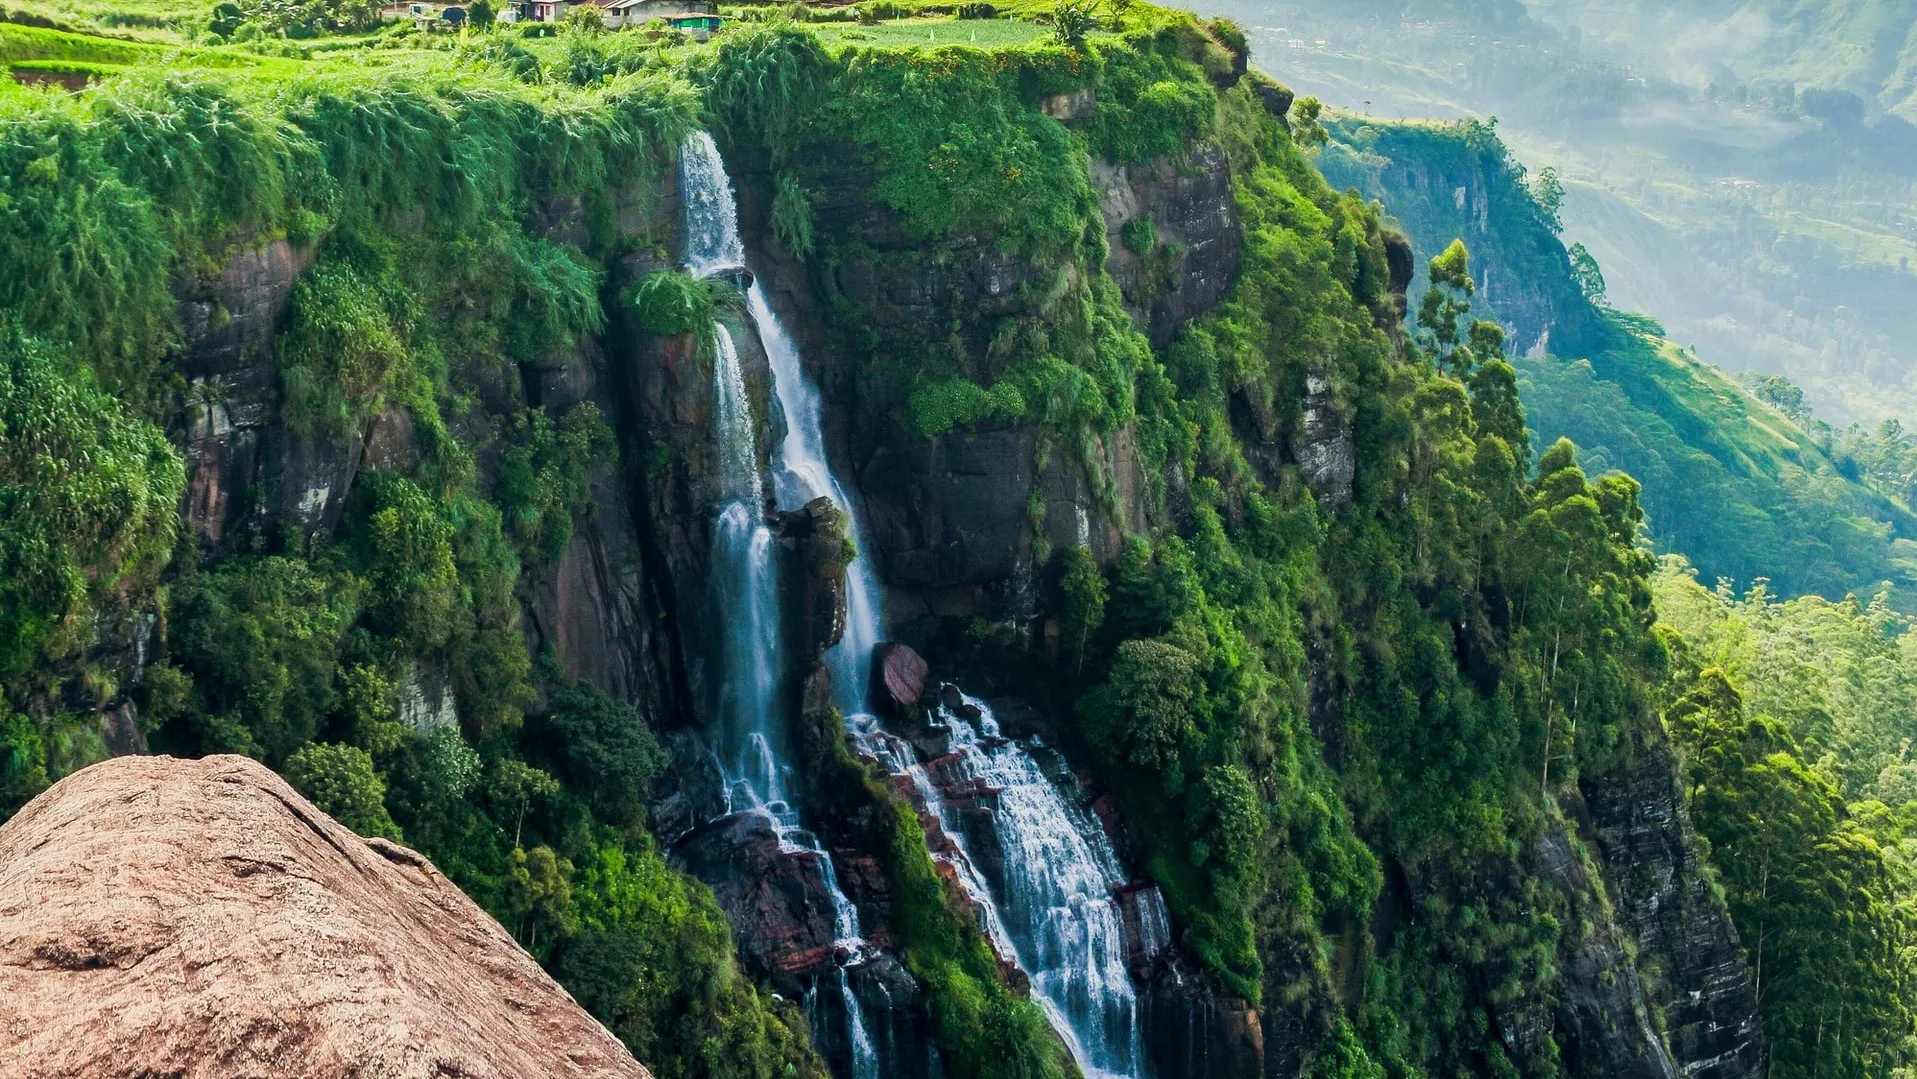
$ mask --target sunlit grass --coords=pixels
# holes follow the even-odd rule
[[[950,18],[913,18],[868,25],[837,23],[824,23],[811,26],[826,44],[862,44],[891,46],[964,44],[991,47],[1021,45],[1049,35],[1049,27],[1018,19],[962,20]]]

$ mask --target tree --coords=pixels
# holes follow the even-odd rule
[[[346,545],[368,584],[367,613],[376,631],[402,640],[421,653],[445,645],[452,632],[452,613],[459,596],[460,579],[451,548],[455,529],[438,501],[411,481],[394,473],[374,472],[357,482],[347,512]]]
[[[489,0],[472,0],[467,9],[467,16],[470,23],[473,27],[482,29],[491,26],[496,20],[497,16],[493,3]]]
[[[553,757],[570,788],[584,792],[592,811],[605,821],[620,826],[638,825],[643,816],[644,805],[653,781],[665,770],[666,755],[634,707],[608,696],[588,683],[581,682],[552,692],[548,709],[528,731],[529,742]]]
[[[574,868],[572,862],[557,855],[550,847],[542,845],[528,850],[516,847],[512,852],[507,900],[510,912],[516,916],[514,934],[534,955],[540,955],[539,943],[544,928],[548,952],[554,943],[577,930],[577,922],[573,913],[572,890],[569,880]]]
[[[131,415],[119,401],[96,388],[89,372],[0,317],[0,679],[26,670],[49,646],[61,651],[78,642],[61,638],[84,631],[82,612],[90,595],[156,570],[168,561],[177,526],[177,504],[185,485],[184,464],[158,428]]]
[[[591,4],[583,4],[569,9],[561,20],[560,25],[563,32],[569,35],[587,35],[594,36],[604,33],[607,29],[604,16],[600,8]]]
[[[44,740],[36,727],[27,716],[15,713],[9,715],[4,698],[0,698],[0,739],[0,822],[10,816],[50,785]]]
[[[1314,96],[1307,96],[1296,101],[1290,110],[1289,125],[1293,140],[1299,146],[1308,150],[1315,150],[1322,147],[1327,143],[1329,136],[1321,122],[1322,102]]]
[[[375,772],[371,755],[356,746],[313,742],[296,752],[287,760],[284,772],[289,782],[323,811],[361,835],[386,837],[398,841],[404,838],[384,805],[385,786]]]
[[[1705,668],[1664,715],[1686,753],[1695,820],[1710,844],[1733,919],[1747,948],[1777,1077],[1889,1075],[1907,1056],[1912,1019],[1910,947],[1915,942],[1909,917],[1898,909],[1891,871],[1876,841],[1850,819],[1835,787],[1800,759],[1796,742],[1782,724],[1768,716],[1746,717],[1744,700],[1723,668]]]
[[[513,841],[515,848],[519,845],[523,828],[525,814],[535,799],[548,799],[559,793],[560,785],[551,775],[516,758],[508,757],[497,761],[486,790],[496,804],[510,809],[514,820]]]
[[[1091,637],[1102,626],[1107,595],[1107,589],[1103,574],[1089,550],[1082,546],[1075,546],[1064,551],[1064,570],[1061,576],[1061,585],[1065,599],[1060,628],[1066,645],[1077,661],[1076,669],[1082,673]]]
[[[1468,376],[1476,366],[1503,357],[1504,331],[1496,323],[1482,320],[1466,321],[1471,311],[1476,287],[1470,272],[1469,254],[1462,241],[1456,239],[1428,265],[1430,285],[1420,303],[1417,321],[1421,329],[1420,344],[1430,351],[1436,362],[1461,377]]]
[[[1564,231],[1559,212],[1566,192],[1555,167],[1546,166],[1531,183],[1530,194],[1538,212],[1539,219],[1554,235]]]
[[[174,660],[192,675],[197,693],[185,712],[161,730],[161,742],[174,753],[243,752],[277,765],[318,734],[321,722],[340,705],[337,669],[342,638],[357,614],[357,589],[351,582],[323,573],[297,558],[231,558],[214,570],[192,575],[173,586],[170,641]]]
[[[1573,244],[1568,253],[1570,258],[1572,279],[1579,287],[1587,301],[1600,308],[1609,308],[1606,283],[1599,264],[1582,242]]]
[[[1172,643],[1155,640],[1127,640],[1116,649],[1108,681],[1083,699],[1080,708],[1092,739],[1115,759],[1134,766],[1162,771],[1169,777],[1179,772],[1184,746],[1196,737],[1200,714],[1199,662],[1196,656]]]

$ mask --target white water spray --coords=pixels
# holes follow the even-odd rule
[[[834,678],[835,702],[844,717],[864,712],[870,683],[871,656],[882,635],[878,585],[853,502],[830,468],[824,449],[821,396],[804,373],[796,347],[770,307],[756,280],[748,292],[748,308],[774,373],[774,386],[788,425],[779,455],[782,468],[774,477],[775,495],[780,506],[792,509],[820,496],[827,496],[845,513],[847,535],[854,541],[856,556],[846,572],[846,622],[843,639],[826,654]]]
[[[984,930],[997,949],[1028,973],[1042,1007],[1088,1076],[1139,1077],[1146,1074],[1138,1004],[1128,968],[1123,916],[1113,893],[1127,881],[1104,830],[1079,800],[1062,791],[1027,748],[1001,735],[991,709],[981,700],[961,695],[967,711],[976,709],[976,724],[943,704],[936,715],[950,733],[951,752],[928,765],[918,763],[910,745],[880,730],[872,716],[862,716],[854,723],[863,748],[892,773],[910,776],[928,811],[936,815],[957,848],[956,854],[934,856],[952,865],[959,881],[979,908]],[[949,806],[939,790],[956,788],[993,792],[997,800],[990,824],[1004,860],[997,880],[981,872],[968,845],[960,807]],[[1155,893],[1141,911],[1148,950],[1170,934]]]

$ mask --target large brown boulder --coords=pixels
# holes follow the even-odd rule
[[[648,1073],[492,920],[422,856],[384,840],[364,840],[325,815],[259,763],[233,755],[196,760],[130,756],[97,764],[63,780],[0,828],[0,1075],[23,1078],[167,1076],[188,1079],[219,1077],[616,1077],[649,1079]]]
[[[925,692],[929,671],[928,663],[909,645],[886,641],[875,648],[873,660],[880,689],[877,702],[887,714],[903,717],[911,715]]]

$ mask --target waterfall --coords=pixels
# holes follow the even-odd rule
[[[826,495],[846,514],[846,529],[856,548],[855,560],[846,570],[846,622],[843,638],[826,655],[833,674],[836,703],[844,717],[864,712],[870,681],[870,659],[882,633],[878,601],[879,591],[864,537],[859,530],[856,508],[830,469],[823,445],[821,395],[804,375],[798,351],[771,308],[756,280],[748,291],[748,308],[773,370],[775,390],[788,425],[779,456],[782,467],[774,481],[778,504],[792,508]]]
[[[798,351],[755,280],[747,289],[747,311],[768,357],[786,429],[772,480],[775,503],[789,510],[826,495],[842,510],[858,554],[846,574],[846,625],[843,639],[825,656],[834,676],[835,702],[865,748],[895,774],[910,776],[929,812],[937,814],[956,849],[935,853],[971,898],[993,947],[1029,974],[1037,999],[1087,1075],[1137,1078],[1146,1075],[1137,1001],[1128,969],[1124,918],[1113,892],[1127,882],[1107,836],[1079,799],[1068,795],[1042,768],[1037,755],[1050,751],[1002,738],[990,709],[972,697],[937,713],[950,734],[952,753],[935,763],[946,783],[937,783],[909,745],[884,732],[865,711],[872,652],[882,633],[878,584],[858,522],[856,506],[831,469],[823,446],[821,394],[805,375]],[[776,815],[784,842],[817,851],[786,801],[782,744],[777,732],[779,665],[775,590],[760,591],[759,534],[770,566],[771,541],[762,520],[754,430],[735,351],[720,350],[718,428],[730,446],[743,448],[736,477],[733,448],[721,453],[729,503],[716,541],[747,552],[713,564],[737,582],[736,593],[720,611],[728,630],[724,677],[739,703],[729,735],[741,736],[741,758],[726,770],[737,804]],[[691,135],[681,157],[688,225],[687,264],[695,273],[718,274],[744,267],[730,182],[709,135]],[[955,786],[996,797],[991,838],[1003,858],[986,873],[968,845],[960,812],[940,792]],[[845,1003],[855,1079],[876,1079],[879,1061],[843,963],[807,995],[836,990]],[[842,893],[828,856],[824,871],[835,909],[835,934],[854,955],[862,948],[856,911]],[[1138,916],[1149,948],[1170,932],[1155,890]],[[737,507],[738,525],[725,524]]]
[[[872,716],[859,716],[854,725],[862,747],[891,773],[909,776],[928,810],[938,818],[957,851],[934,856],[949,865],[980,911],[982,927],[1002,956],[1014,959],[1029,976],[1041,1005],[1087,1075],[1137,1077],[1145,1074],[1139,1007],[1129,973],[1124,918],[1113,893],[1127,881],[1103,828],[1075,795],[1063,791],[1041,765],[1037,755],[1051,752],[1035,741],[1028,747],[1002,737],[991,709],[982,701],[961,694],[958,709],[942,704],[936,715],[949,736],[950,754],[920,765],[911,746],[880,729]],[[1003,864],[997,873],[982,872],[966,835],[963,807],[952,805],[942,790],[995,796],[990,828]],[[1170,935],[1155,888],[1143,908],[1147,937]]]
[[[698,276],[714,276],[726,271],[743,270],[745,263],[743,244],[737,225],[736,199],[717,147],[709,133],[699,130],[686,137],[680,157],[681,192],[687,233],[684,259],[687,270]]]
[[[776,571],[773,561],[774,540],[761,508],[763,482],[757,464],[754,426],[735,344],[725,325],[714,324],[715,432],[720,453],[723,504],[714,528],[711,579],[724,634],[722,659],[724,678],[717,680],[715,710],[725,745],[736,754],[725,762],[728,812],[757,808],[786,814],[783,756],[774,746],[783,742],[775,722],[781,649]]]
[[[764,478],[758,466],[757,429],[734,340],[723,323],[712,326],[716,440],[720,462],[721,501],[712,541],[712,589],[718,623],[723,636],[715,709],[725,748],[720,757],[726,780],[726,812],[761,812],[775,823],[783,849],[821,854],[822,878],[834,910],[834,933],[840,954],[857,958],[865,953],[857,912],[840,885],[831,858],[801,825],[786,792],[787,763],[782,719],[787,712],[779,688],[784,665],[773,535],[764,520]],[[743,245],[738,232],[734,194],[714,142],[706,132],[697,132],[687,138],[680,159],[686,230],[686,267],[695,274],[711,276],[744,269]],[[878,1079],[878,1060],[856,993],[852,991],[845,962],[836,962],[829,977],[846,1013],[853,1079]]]

